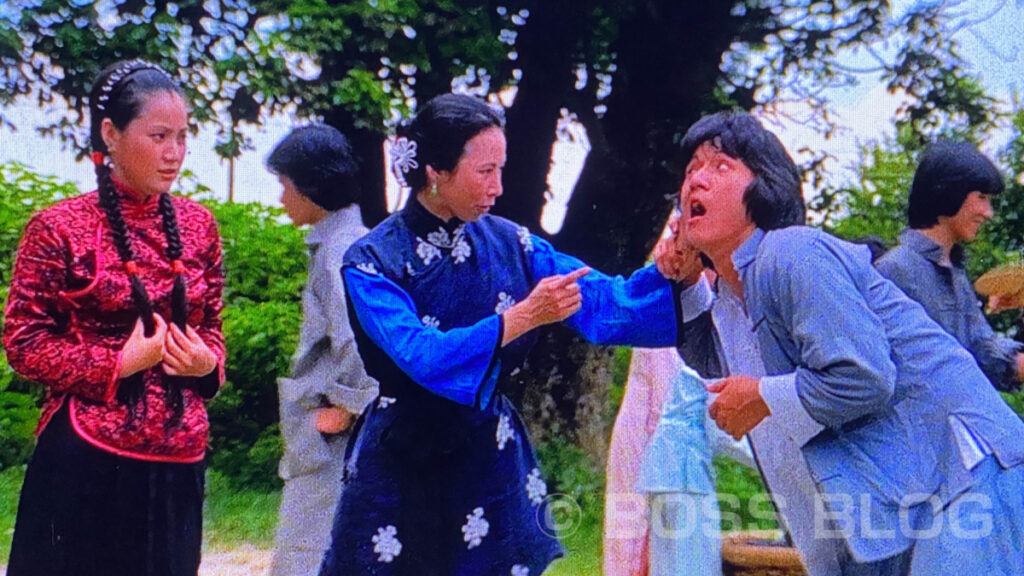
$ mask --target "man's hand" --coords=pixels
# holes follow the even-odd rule
[[[715,421],[718,427],[737,440],[741,438],[754,428],[765,418],[771,414],[759,391],[759,379],[746,376],[730,376],[707,385],[707,392],[719,395],[709,407],[709,414]]]
[[[687,287],[698,281],[703,265],[698,251],[689,244],[682,233],[679,224],[679,216],[673,215],[669,222],[670,236],[661,239],[655,247],[654,254],[654,259],[659,272],[667,279],[682,283]]]
[[[327,434],[338,434],[347,430],[352,426],[357,416],[340,406],[329,406],[314,410],[315,426],[320,433]]]
[[[1008,310],[1024,308],[1024,291],[1013,294],[991,294],[988,299],[987,308],[989,313],[995,313]]]

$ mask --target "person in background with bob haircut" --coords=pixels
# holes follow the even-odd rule
[[[303,318],[297,349],[293,357],[290,376],[279,380],[280,427],[284,441],[284,453],[278,471],[284,482],[274,554],[269,573],[274,576],[307,576],[315,573],[330,542],[331,521],[340,491],[343,456],[353,422],[370,400],[377,395],[377,383],[366,374],[350,327],[340,269],[345,251],[368,231],[363,224],[359,202],[358,162],[348,140],[336,129],[326,125],[318,124],[296,128],[277,144],[266,160],[267,169],[277,175],[282,187],[281,203],[295,227],[312,226],[305,240],[309,250],[308,276],[302,296]]]

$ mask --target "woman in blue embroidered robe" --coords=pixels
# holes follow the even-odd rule
[[[561,320],[593,342],[654,347],[676,344],[676,318],[671,286],[652,266],[635,272],[628,280],[588,271],[582,261],[556,252],[551,245],[512,222],[485,214],[501,191],[500,177],[506,151],[501,117],[482,102],[467,96],[443,95],[429,102],[397,142],[393,155],[394,171],[417,192],[402,211],[388,218],[347,252],[342,269],[357,343],[368,373],[380,382],[380,397],[365,410],[348,450],[341,498],[321,574],[539,575],[562,551],[547,509],[548,492],[521,418],[506,397],[495,392],[498,381],[520,366],[534,342],[533,327]]]

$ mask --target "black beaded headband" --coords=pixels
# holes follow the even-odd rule
[[[132,74],[141,70],[151,70],[159,72],[173,82],[173,78],[167,71],[160,67],[142,60],[137,59],[127,62],[110,74],[101,89],[97,101],[97,109],[101,111],[105,111],[105,107],[110,98],[113,89],[122,81]]]

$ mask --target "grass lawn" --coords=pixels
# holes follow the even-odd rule
[[[0,470],[0,564],[6,564],[14,527],[18,498],[25,471],[26,466],[16,466]]]

